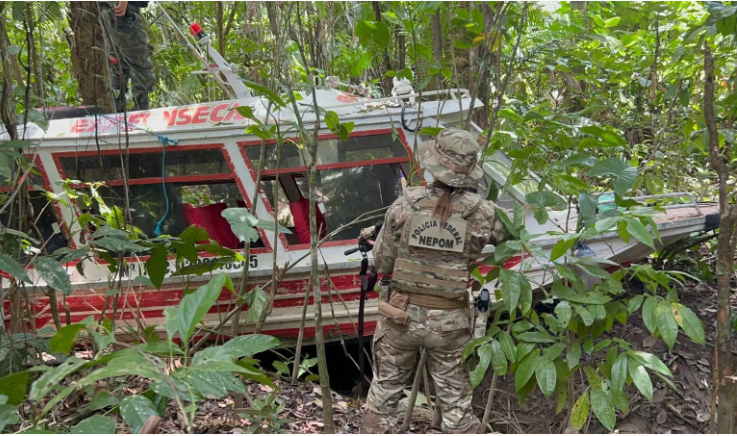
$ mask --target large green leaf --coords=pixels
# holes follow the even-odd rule
[[[621,197],[624,197],[627,191],[632,188],[637,179],[638,173],[638,169],[616,158],[608,158],[598,162],[588,173],[589,176],[610,177],[614,179],[613,189],[616,194]]]
[[[542,191],[538,192],[527,193],[525,197],[525,202],[532,207],[545,208],[550,208],[554,210],[564,210],[567,205],[566,200],[559,195],[548,191]]]
[[[221,273],[206,284],[198,288],[195,292],[185,295],[182,299],[178,308],[177,318],[179,325],[179,333],[182,340],[185,341],[189,340],[196,326],[213,305],[222,291],[223,287],[233,291],[233,285],[229,276],[224,273]]]
[[[230,392],[243,393],[247,392],[243,383],[233,373],[227,372],[213,372],[191,371],[186,378],[186,382],[198,391],[204,396],[217,398],[221,398],[225,396]]]
[[[471,384],[473,388],[477,387],[481,382],[491,362],[493,352],[491,344],[487,343],[479,347],[478,350],[479,362],[475,368],[470,372],[470,378]]]
[[[661,360],[652,354],[642,351],[628,351],[628,355],[639,362],[644,366],[649,369],[653,371],[661,374],[665,376],[671,377],[672,375],[671,371],[668,368]]]
[[[20,372],[13,373],[0,378],[0,395],[3,395],[7,397],[6,403],[12,405],[19,405],[24,401],[30,380],[31,376],[31,372],[27,371],[18,371]]]
[[[268,299],[268,295],[264,292],[260,286],[255,286],[251,291],[247,293],[245,297],[248,304],[248,309],[246,319],[246,323],[253,323],[257,322],[266,306]]]
[[[64,267],[58,262],[50,258],[38,257],[33,262],[37,272],[49,286],[56,290],[61,292],[66,296],[70,295],[72,291],[72,285],[68,275]]]
[[[511,311],[517,307],[523,293],[527,294],[529,289],[531,291],[531,285],[524,275],[518,272],[505,269],[501,269],[500,274],[501,292],[504,303],[507,309]]]
[[[537,382],[540,389],[547,399],[554,392],[556,384],[556,376],[557,374],[555,364],[551,361],[547,361],[539,364],[535,371]]]
[[[94,415],[82,421],[78,424],[72,427],[71,434],[116,434],[116,423],[110,416]]]
[[[695,342],[701,345],[705,345],[705,333],[701,321],[695,313],[688,308],[677,302],[671,303],[675,313],[675,318],[678,324],[683,330],[685,334]]]
[[[507,369],[507,360],[499,342],[495,339],[490,343],[492,350],[491,356],[492,362],[492,366],[495,372],[498,376],[502,376],[506,375]]]
[[[638,220],[634,219],[628,219],[627,222],[626,229],[635,239],[651,248],[655,249],[653,236],[651,232]]]
[[[512,338],[506,331],[501,331],[498,337],[499,342],[503,351],[507,358],[511,362],[516,362],[516,357],[517,351],[516,347]]]
[[[280,341],[276,338],[268,335],[258,334],[252,334],[250,335],[237,337],[230,340],[223,345],[224,348],[230,352],[233,357],[238,358],[254,355],[268,350],[281,345]]]
[[[30,279],[27,275],[20,263],[11,257],[4,253],[0,253],[0,270],[4,271],[12,276],[12,277],[21,279],[28,283],[32,283]]]
[[[107,236],[93,242],[99,247],[115,253],[126,252],[140,252],[145,251],[148,249],[128,239],[120,238],[111,236]]]
[[[93,397],[90,401],[88,405],[88,409],[92,411],[100,410],[109,407],[117,405],[119,402],[118,398],[117,398],[106,391],[101,391]]]
[[[60,365],[52,368],[41,375],[32,385],[29,395],[29,399],[33,401],[40,401],[53,390],[57,388],[58,384],[68,376],[76,371],[88,362],[82,359],[75,357],[71,357]]]
[[[570,304],[566,301],[561,301],[555,306],[554,312],[558,321],[559,328],[565,329],[568,325],[572,316],[572,310]]]
[[[634,359],[630,359],[628,362],[628,371],[633,382],[642,395],[649,400],[652,401],[653,395],[653,388],[651,379],[645,368],[641,363]]]
[[[362,46],[369,48],[373,43],[379,48],[385,48],[388,44],[391,38],[390,31],[386,23],[379,21],[357,21],[355,29],[355,33],[359,40]]]
[[[160,289],[168,268],[168,252],[166,246],[163,244],[157,244],[151,249],[149,258],[145,263],[146,271],[154,286],[158,289]]]
[[[590,312],[584,307],[580,305],[577,304],[573,305],[573,306],[576,311],[581,318],[585,326],[591,326],[594,322],[594,318]]]
[[[653,335],[654,335],[657,330],[657,321],[656,312],[658,303],[656,298],[648,296],[645,300],[642,306],[642,316],[643,322],[648,331]]]
[[[70,352],[73,345],[79,332],[87,328],[82,324],[70,324],[59,329],[50,339],[49,343],[51,352],[59,352],[67,355]]]
[[[543,333],[538,331],[527,332],[521,333],[516,336],[518,340],[526,342],[541,343],[552,343],[556,341],[556,339],[548,334]]]
[[[595,415],[599,420],[608,430],[613,431],[616,421],[614,406],[609,396],[600,388],[592,388],[590,396],[591,407]]]
[[[7,397],[3,395],[0,395],[0,431],[3,431],[7,425],[11,425],[19,423],[20,418],[17,411],[18,406],[10,404],[7,404]]]
[[[678,333],[678,325],[673,313],[673,307],[670,301],[665,300],[661,300],[658,304],[656,311],[656,319],[658,328],[665,343],[672,349],[677,339]]]
[[[590,407],[589,396],[588,392],[584,392],[578,399],[575,403],[572,410],[571,415],[570,422],[572,427],[580,431],[583,427],[588,419]]]
[[[221,214],[229,223],[234,234],[242,241],[246,243],[251,243],[256,242],[259,238],[259,232],[255,227],[258,223],[259,220],[246,208],[229,208],[222,211]]]
[[[146,422],[151,416],[158,416],[154,405],[149,399],[139,395],[128,395],[120,402],[120,414],[130,428],[131,432],[135,434],[139,433]]]
[[[462,362],[464,362],[472,355],[473,355],[477,347],[486,343],[490,342],[492,338],[488,336],[483,337],[475,338],[467,343],[464,348],[462,355]]]
[[[620,353],[617,357],[614,362],[611,369],[611,374],[612,390],[616,392],[622,391],[626,382],[627,377],[628,359],[627,355],[624,353]]]
[[[527,383],[535,372],[538,366],[543,361],[539,358],[540,354],[540,350],[535,349],[520,361],[515,373],[515,390],[519,392]]]

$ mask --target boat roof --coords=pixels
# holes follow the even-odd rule
[[[45,148],[91,137],[113,137],[125,132],[127,126],[129,136],[168,135],[179,132],[186,133],[204,130],[228,130],[236,129],[242,134],[244,128],[255,123],[238,113],[237,107],[249,106],[256,117],[267,125],[279,122],[295,122],[296,118],[291,106],[277,110],[270,109],[268,100],[262,97],[247,98],[154,109],[126,113],[89,115],[85,117],[51,120],[46,130],[32,123],[25,127],[23,137],[30,140],[43,140],[40,145]],[[316,89],[315,94],[320,111],[334,111],[342,122],[351,121],[356,125],[395,124],[404,119],[411,125],[415,125],[420,112],[420,118],[445,118],[456,121],[470,108],[479,108],[483,106],[480,100],[470,98],[465,90],[454,91],[428,92],[423,95],[441,99],[404,104],[398,102],[398,97],[371,99],[334,89]],[[307,127],[316,121],[312,93],[299,92],[297,102],[304,123]],[[5,131],[0,133],[0,140],[8,139]],[[419,93],[400,98],[412,97],[419,98]]]

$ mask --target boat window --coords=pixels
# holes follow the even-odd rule
[[[406,147],[398,138],[395,142],[390,133],[382,135],[352,137],[345,144],[333,139],[319,141],[318,148],[326,147],[318,159],[316,179],[316,190],[318,206],[317,217],[322,236],[346,226],[333,240],[354,240],[362,228],[372,224],[365,222],[350,224],[362,214],[389,206],[402,194],[401,180],[408,172],[408,153]],[[282,169],[277,180],[274,157],[263,172],[262,188],[280,223],[292,230],[292,235],[285,235],[289,245],[309,243],[309,222],[307,170],[303,164]],[[284,144],[280,165],[294,165],[292,161],[284,159],[290,154],[295,155],[299,152],[294,145]],[[260,146],[245,146],[247,156],[259,155]],[[274,190],[279,189],[279,203],[274,207]],[[252,160],[250,165],[257,166]]]
[[[165,158],[166,177],[207,175],[230,173],[230,169],[220,149],[206,149],[174,151],[169,146]],[[102,181],[123,179],[124,154],[115,153],[98,156],[76,157],[77,156],[63,157],[59,159],[63,172],[69,179],[85,181]],[[129,172],[129,179],[161,177],[164,160],[164,154],[160,151],[146,153],[131,153],[128,158]]]
[[[84,183],[106,182],[104,186],[96,188],[106,206],[124,209],[127,201],[130,206],[131,223],[149,237],[154,237],[159,220],[165,217],[161,227],[162,234],[177,236],[192,224],[206,229],[211,238],[223,246],[232,249],[243,248],[244,244],[236,237],[227,221],[220,213],[227,208],[246,207],[246,203],[233,174],[220,147],[173,150],[167,149],[166,156],[160,151],[139,153],[132,151],[129,156],[130,170],[128,197],[126,201],[121,154],[107,151],[101,157],[95,153],[59,157],[64,177],[79,180]],[[95,204],[90,213],[99,214],[100,208]],[[260,238],[252,247],[265,247]],[[166,171],[166,178],[162,179],[162,163]],[[77,189],[89,189],[84,185],[77,185]]]
[[[319,141],[317,156],[317,165],[324,165],[367,161],[380,159],[407,158],[407,152],[403,144],[398,139],[394,140],[391,134],[386,135],[350,137],[348,141],[342,142],[337,139],[324,139]],[[282,148],[278,166],[282,169],[293,168],[305,166],[300,150],[292,144],[287,143]],[[275,144],[267,144],[265,151],[263,170],[275,170],[277,166],[277,148]],[[254,168],[260,167],[260,146],[248,146],[244,149]]]

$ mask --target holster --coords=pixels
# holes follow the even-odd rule
[[[406,295],[400,294],[395,292],[391,294],[388,302],[386,301],[388,292],[382,293],[382,297],[379,302],[379,313],[392,320],[395,324],[405,326],[409,325],[411,318],[410,314],[405,311],[409,303],[409,300]]]

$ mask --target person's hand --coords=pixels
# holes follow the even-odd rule
[[[128,3],[128,1],[119,1],[117,5],[115,6],[114,11],[116,16],[123,16],[126,14]]]

